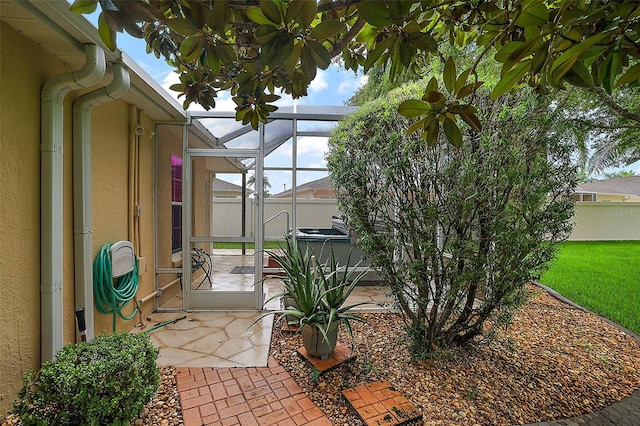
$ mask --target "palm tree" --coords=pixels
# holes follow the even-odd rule
[[[271,185],[269,181],[267,176],[265,175],[263,178],[263,195],[265,198],[270,196],[269,190],[271,187]],[[247,186],[250,187],[255,190],[255,185],[256,181],[255,177],[255,173],[254,172],[247,180]]]

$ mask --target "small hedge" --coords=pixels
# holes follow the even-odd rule
[[[147,334],[116,333],[112,335],[102,335],[89,342],[69,345],[60,350],[53,360],[45,362],[39,372],[28,371],[23,379],[23,385],[14,404],[14,413],[19,415],[24,425],[128,425],[139,413],[143,406],[153,398],[160,385],[160,377],[159,370],[155,362],[159,352],[151,343]]]

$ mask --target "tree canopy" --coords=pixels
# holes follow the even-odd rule
[[[474,103],[475,92],[483,83],[478,80],[474,65],[464,70],[443,55],[447,45],[466,46],[474,43],[484,56],[490,55],[501,67],[499,79],[492,92],[492,98],[527,85],[543,92],[552,88],[565,88],[567,84],[586,87],[597,86],[610,93],[619,86],[638,86],[640,78],[640,3],[633,1],[599,0],[214,0],[75,0],[70,9],[79,13],[93,13],[100,5],[99,32],[107,47],[116,49],[116,32],[123,31],[146,40],[148,51],[163,57],[180,75],[180,82],[172,87],[184,98],[184,108],[195,102],[207,109],[214,107],[216,94],[222,90],[230,91],[236,104],[236,119],[257,128],[277,107],[273,104],[283,91],[295,98],[304,96],[318,69],[325,69],[334,61],[349,70],[367,72],[376,64],[385,65],[392,79],[406,70],[416,71],[433,59],[444,62],[443,75],[444,85],[428,83],[421,98],[409,100],[398,109],[402,115],[419,119],[411,130],[420,132],[428,143],[435,143],[441,130],[451,144],[461,144],[460,120],[478,131],[481,126]]]

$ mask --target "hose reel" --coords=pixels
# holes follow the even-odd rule
[[[134,252],[132,243],[128,241],[118,241],[120,242],[104,244],[94,262],[93,288],[96,308],[100,313],[113,315],[112,329],[116,332],[116,315],[125,320],[133,319],[139,308],[135,302],[133,312],[127,316],[122,311],[135,297],[138,289],[139,279],[137,258]]]

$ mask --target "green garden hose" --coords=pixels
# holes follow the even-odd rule
[[[126,307],[135,296],[138,289],[138,261],[135,257],[134,269],[129,273],[114,280],[112,276],[112,263],[110,253],[111,244],[106,244],[102,248],[95,260],[93,268],[94,270],[93,285],[96,308],[101,314],[113,314],[113,332],[116,333],[116,314],[125,320],[131,320],[136,314],[139,308],[136,306],[130,316],[123,315],[122,309]]]

